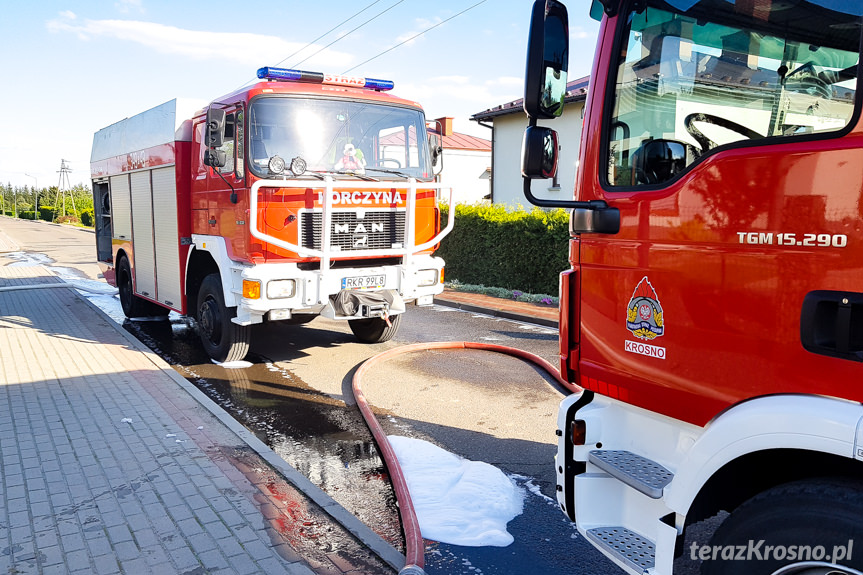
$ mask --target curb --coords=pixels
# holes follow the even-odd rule
[[[40,219],[34,220],[26,220],[19,218],[15,218],[8,216],[2,215],[0,217],[12,220],[24,221],[28,222],[35,223],[42,225],[48,225],[60,227],[63,227],[67,229],[76,229],[88,233],[95,234],[95,228],[80,227],[76,226],[71,226],[63,224],[52,222],[48,222]]]
[[[353,515],[307,478],[296,470],[216,403],[178,373],[160,357],[124,329],[94,304],[73,289],[76,296],[105,318],[111,326],[127,340],[130,346],[144,354],[153,364],[169,377],[221,422],[290,483],[321,508],[382,560],[398,571],[405,565],[405,557],[401,553]]]
[[[539,317],[504,310],[489,308],[471,304],[452,301],[437,296],[433,299],[435,304],[458,309],[473,313],[479,313],[495,317],[517,321],[557,329],[559,328],[559,322]]]

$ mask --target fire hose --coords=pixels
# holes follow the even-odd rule
[[[396,356],[412,352],[449,349],[470,349],[494,352],[512,356],[528,361],[545,370],[561,386],[571,392],[580,392],[581,388],[561,378],[554,366],[544,359],[534,354],[518,349],[500,345],[471,342],[431,342],[406,345],[382,352],[365,361],[356,372],[352,380],[353,393],[365,421],[371,432],[389,472],[396,497],[405,538],[405,566],[399,571],[399,575],[425,575],[424,566],[424,541],[420,531],[418,519],[411,498],[405,477],[394,451],[382,427],[375,416],[363,393],[361,383],[362,379],[370,369]]]

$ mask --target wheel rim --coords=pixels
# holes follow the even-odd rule
[[[199,321],[202,333],[207,341],[217,347],[221,340],[221,317],[218,304],[212,298],[208,298],[201,304]]]
[[[774,572],[772,575],[863,575],[860,571],[849,567],[840,566],[832,563],[811,561],[807,562],[800,562],[785,566]]]

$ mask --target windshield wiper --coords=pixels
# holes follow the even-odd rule
[[[401,171],[384,168],[372,167],[373,168],[365,167],[366,171],[374,171],[388,174],[397,175],[407,179],[411,177],[411,175]]]

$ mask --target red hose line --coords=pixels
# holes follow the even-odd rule
[[[389,471],[398,505],[406,542],[406,565],[399,573],[423,573],[424,561],[424,544],[416,514],[403,472],[393,449],[382,427],[376,418],[362,391],[361,384],[362,378],[372,367],[396,356],[417,351],[424,351],[446,349],[471,349],[501,353],[526,360],[542,368],[555,379],[558,384],[569,391],[577,393],[583,391],[580,387],[562,379],[552,364],[535,354],[511,347],[475,342],[431,342],[406,345],[382,352],[365,361],[355,373],[352,382],[352,389],[359,408],[376,442]]]

